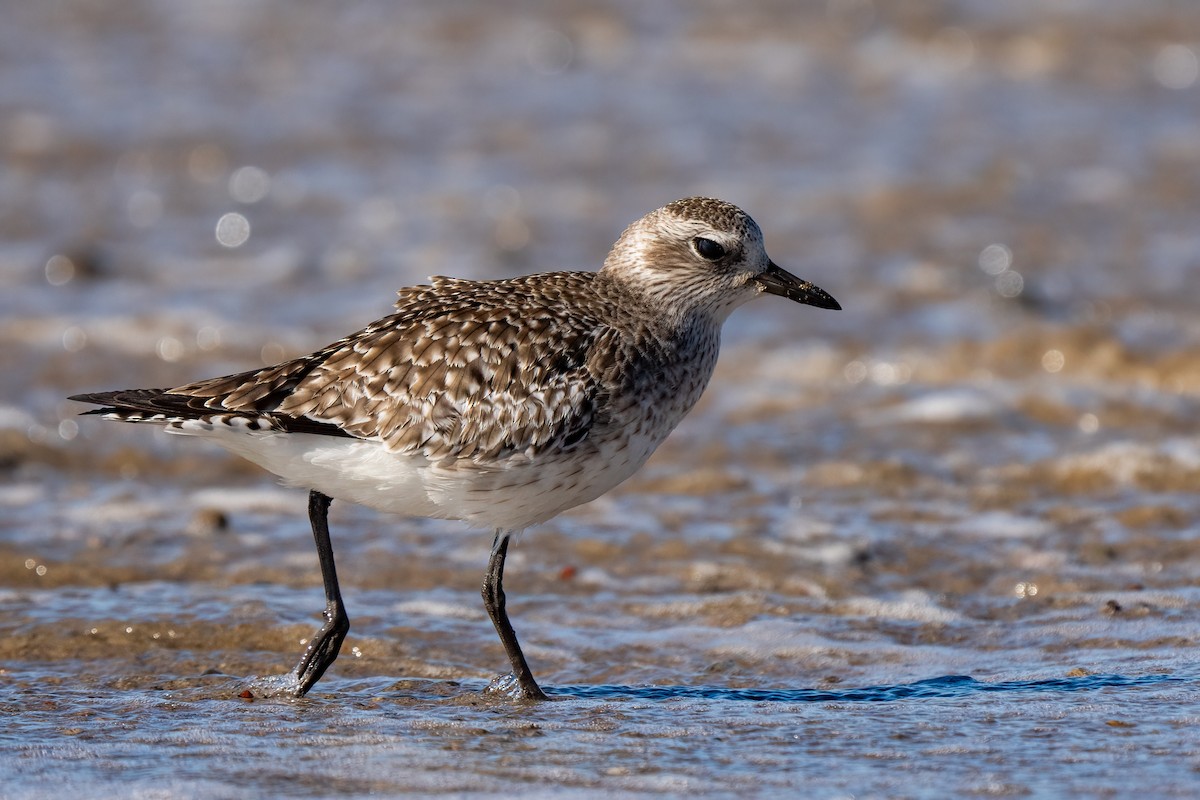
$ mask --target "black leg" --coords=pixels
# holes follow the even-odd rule
[[[497,631],[510,661],[523,699],[544,700],[549,699],[537,684],[529,668],[505,609],[506,600],[502,585],[504,564],[507,552],[509,533],[497,530],[492,549],[491,555],[482,590],[484,605]]]
[[[313,489],[309,496],[309,515],[319,559],[326,598],[325,623],[313,637],[294,671],[296,683],[293,693],[298,698],[307,693],[336,659],[343,641],[349,629],[349,619],[344,608],[337,579],[333,552],[329,533],[327,516],[331,498]]]

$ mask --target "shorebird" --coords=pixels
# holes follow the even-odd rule
[[[599,271],[546,273],[486,282],[434,276],[430,284],[401,289],[393,313],[309,355],[266,367],[167,389],[137,389],[76,395],[72,399],[102,406],[86,412],[119,421],[160,424],[173,433],[207,438],[282,478],[284,484],[309,489],[308,512],[321,568],[326,602],[323,622],[281,691],[303,697],[334,662],[349,628],[335,567],[326,513],[333,498],[403,515],[455,519],[493,531],[494,539],[482,589],[483,601],[512,666],[506,685],[517,698],[547,699],[531,672],[506,611],[503,570],[511,536],[603,494],[636,472],[698,400],[714,371],[723,323],[734,309],[765,293],[821,308],[841,309],[831,295],[771,262],[759,226],[740,208],[714,198],[691,198],[674,201],[634,222],[621,234]]]

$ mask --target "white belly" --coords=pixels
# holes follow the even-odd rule
[[[255,433],[218,427],[203,431],[176,428],[172,432],[204,437],[280,477],[286,485],[317,490],[333,498],[407,516],[457,519],[485,529],[522,530],[599,496],[631,476],[645,461],[660,442],[635,435],[624,443],[531,459],[515,456],[487,466],[468,462],[450,467],[434,464],[421,455],[391,453],[380,442],[311,434]]]

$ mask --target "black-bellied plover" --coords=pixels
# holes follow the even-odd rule
[[[349,626],[337,578],[326,517],[333,497],[404,515],[457,519],[495,532],[481,594],[513,668],[506,686],[522,698],[543,699],[506,614],[502,578],[511,535],[599,496],[635,473],[699,398],[715,368],[722,324],[734,309],[766,292],[825,309],[841,308],[828,293],[780,268],[768,258],[758,224],[734,205],[715,199],[689,197],[654,211],[626,228],[598,272],[553,272],[490,282],[434,277],[429,285],[401,289],[394,313],[312,354],[267,367],[168,389],[140,389],[77,395],[71,398],[103,407],[86,412],[121,421],[162,424],[170,432],[207,438],[282,478],[287,485],[310,489],[308,508],[326,594],[325,623],[311,640],[283,690],[302,697],[334,662]]]

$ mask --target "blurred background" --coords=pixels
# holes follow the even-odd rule
[[[180,383],[301,355],[388,313],[394,290],[438,274],[485,279],[552,269],[596,269],[625,224],[678,197],[710,194],[742,205],[761,225],[773,260],[828,290],[846,309],[836,314],[765,299],[730,319],[722,362],[707,398],[642,473],[611,495],[526,534],[514,552],[509,602],[536,672],[547,683],[796,686],[887,685],[959,672],[984,680],[1178,672],[1198,635],[1200,413],[1200,8],[1171,0],[828,0],[824,2],[323,2],[0,2],[0,602],[13,708],[37,695],[54,713],[19,717],[14,735],[40,749],[23,776],[61,775],[59,716],[161,706],[163,681],[207,698],[206,670],[237,677],[289,666],[319,607],[319,582],[299,493],[223,453],[143,429],[78,418],[68,393]],[[1181,716],[1124,730],[1120,696],[1082,710],[1053,697],[1039,710],[993,695],[986,710],[1027,733],[1047,718],[1087,718],[1077,738],[1069,725],[1031,767],[1016,734],[964,765],[928,737],[907,750],[870,729],[856,748],[836,736],[856,714],[822,716],[827,735],[800,754],[784,745],[792,723],[772,713],[727,724],[755,727],[765,768],[651,750],[642,779],[606,772],[612,742],[582,739],[546,758],[577,770],[578,786],[653,791],[655,786],[770,788],[816,772],[829,790],[904,788],[868,754],[886,748],[910,777],[930,769],[951,793],[1130,788],[1138,753],[1157,752],[1162,791],[1186,797],[1198,747],[1175,740],[1180,720],[1200,712],[1193,694],[1168,699]],[[477,598],[489,539],[456,523],[391,519],[335,503],[333,522],[354,629],[342,660],[319,689],[444,712],[393,681],[486,680],[503,662]],[[435,788],[479,789],[478,776],[438,773],[451,725],[409,756]],[[979,714],[967,701],[939,735],[977,742]],[[1096,731],[1133,737],[1107,762],[1088,743]],[[275,757],[229,734],[248,771]],[[489,765],[492,780],[529,781],[532,765]],[[175,728],[149,713],[136,734],[151,743]],[[145,781],[157,776],[149,751],[130,749]],[[303,741],[303,725],[273,736],[276,748]],[[988,761],[1027,767],[988,773]]]

